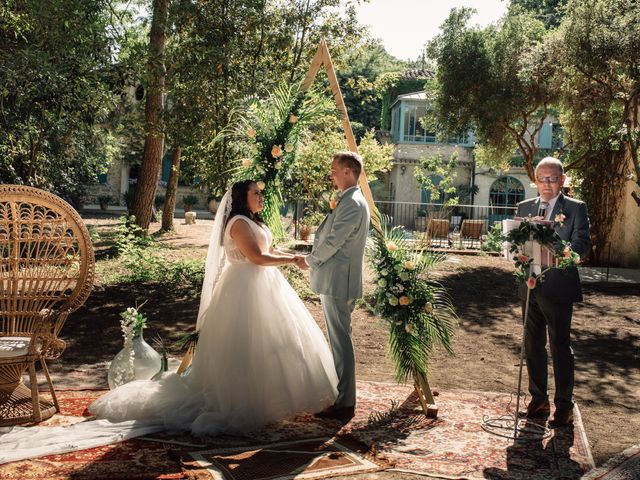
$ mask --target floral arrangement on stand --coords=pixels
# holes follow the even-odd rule
[[[561,213],[555,216],[554,222],[545,222],[535,221],[530,217],[525,217],[517,228],[510,231],[504,236],[504,240],[510,244],[510,251],[513,255],[516,270],[515,275],[518,282],[526,283],[529,290],[533,289],[544,280],[544,274],[551,268],[564,269],[577,266],[581,261],[579,254],[570,248],[569,242],[562,240],[555,232],[553,226],[557,224],[562,225],[565,216]],[[534,272],[532,267],[534,259],[531,255],[528,248],[529,242],[537,242],[553,257],[547,266],[538,273]]]
[[[246,145],[244,149],[248,155],[240,160],[236,178],[241,179],[251,178],[256,180],[264,195],[264,209],[261,216],[269,226],[277,240],[283,239],[285,234],[280,215],[280,209],[283,204],[281,189],[285,182],[292,181],[291,175],[292,167],[295,161],[298,142],[303,128],[321,116],[327,114],[327,108],[311,96],[300,92],[297,86],[281,85],[264,100],[258,99],[251,102],[246,113],[240,121],[236,136],[242,139]]]
[[[389,325],[389,351],[395,366],[396,379],[404,384],[410,377],[426,376],[429,365],[429,358],[436,345],[441,345],[447,352],[452,353],[451,342],[457,322],[455,311],[444,287],[429,277],[427,272],[443,258],[428,252],[415,252],[409,245],[403,230],[399,227],[389,228],[384,224],[381,231],[374,231],[369,249],[369,258],[376,275],[375,310]]]

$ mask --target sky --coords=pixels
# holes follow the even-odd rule
[[[425,44],[432,38],[439,33],[439,27],[448,16],[452,7],[472,7],[478,11],[472,18],[470,24],[484,26],[497,20],[506,12],[508,1],[504,0],[370,0],[369,3],[356,6],[359,23],[370,26],[370,31],[373,37],[381,39],[384,46],[388,53],[402,60],[417,60]]]

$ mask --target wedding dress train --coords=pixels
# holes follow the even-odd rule
[[[167,374],[159,381],[133,381],[107,393],[88,408],[99,419],[80,423],[70,427],[48,428],[38,427],[24,428],[16,427],[10,432],[0,436],[0,463],[54,453],[60,453],[103,445],[162,430],[190,431],[195,435],[214,435],[222,433],[241,433],[260,429],[270,422],[286,418],[303,411],[314,412],[331,405],[337,396],[337,378],[330,349],[321,331],[299,297],[277,267],[262,267],[249,262],[235,245],[228,232],[235,221],[246,221],[251,227],[262,251],[268,251],[272,241],[271,231],[245,217],[236,216],[229,221],[224,232],[224,247],[226,262],[205,311],[192,366],[188,375]]]

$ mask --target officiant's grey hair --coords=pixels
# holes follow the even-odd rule
[[[560,175],[564,175],[564,171],[562,162],[558,159],[554,157],[549,156],[542,159],[537,165],[534,173],[537,174],[539,168],[544,167],[552,167],[558,170]]]

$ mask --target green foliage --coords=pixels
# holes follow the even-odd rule
[[[457,176],[455,169],[458,167],[458,154],[454,151],[451,155],[448,161],[444,161],[441,154],[435,154],[420,160],[420,168],[415,169],[414,174],[416,179],[424,189],[430,192],[432,200],[437,199],[443,196],[442,203],[448,206],[458,205],[459,200],[454,182]]]
[[[428,272],[441,258],[426,252],[421,253],[413,252],[407,243],[402,229],[398,228],[390,229],[384,225],[382,233],[373,235],[369,255],[370,262],[376,273],[377,287],[375,291],[375,311],[389,323],[390,332],[389,343],[390,352],[394,362],[398,381],[404,382],[412,375],[419,373],[427,374],[429,359],[436,345],[442,345],[448,352],[452,352],[451,342],[457,319],[451,302],[442,286],[428,277]]]
[[[502,226],[501,222],[497,222],[491,226],[487,235],[486,241],[482,243],[481,248],[482,251],[491,252],[500,252],[502,249],[503,236],[502,233]]]
[[[231,0],[223,2],[173,2],[171,17],[174,27],[169,46],[169,62],[168,90],[173,101],[167,118],[170,144],[180,144],[183,148],[183,170],[187,179],[200,178],[203,184],[216,193],[224,192],[235,171],[238,160],[247,157],[247,152],[224,132],[235,120],[235,113],[253,96],[263,97],[283,83],[297,85],[302,78],[322,37],[329,43],[333,59],[338,60],[354,45],[359,45],[364,30],[357,23],[353,6],[342,8],[340,0],[314,0],[306,2],[296,1]]]
[[[175,288],[193,292],[197,292],[204,279],[204,260],[188,260],[171,261],[164,258],[161,253],[162,247],[152,237],[148,235],[136,224],[133,216],[121,217],[116,229],[115,244],[117,253],[125,272],[117,277],[116,281],[122,283],[153,283],[165,285]]]
[[[306,199],[314,211],[326,211],[328,195],[334,188],[329,178],[331,158],[334,153],[347,149],[346,140],[337,119],[333,118],[315,128],[307,130],[303,135],[296,160],[292,172],[292,177],[295,181],[286,183],[284,192],[285,198],[293,199],[302,198]],[[361,139],[358,148],[363,159],[365,171],[370,182],[375,181],[380,173],[390,170],[393,151],[393,145],[382,145],[376,139],[373,131],[367,131]]]
[[[568,0],[511,0],[510,2],[512,6],[518,7],[533,14],[537,19],[543,22],[546,28],[554,28],[558,26],[562,20],[565,13],[565,8]]]
[[[105,129],[115,105],[114,96],[122,86],[122,71],[111,63],[116,40],[109,35],[110,15],[107,3],[78,0],[58,0],[47,2],[46,9],[37,1],[18,2],[10,0],[0,7],[0,139],[0,181],[31,185],[46,189],[78,203],[85,193],[86,185],[95,183],[97,174],[104,172],[118,150],[116,139]]]
[[[112,196],[107,194],[102,194],[104,195],[99,195],[97,198],[100,204],[103,204],[108,205],[111,201],[112,203],[113,198]]]
[[[428,83],[426,88],[433,107],[430,123],[434,130],[449,135],[461,135],[473,127],[480,145],[490,146],[497,155],[495,161],[487,154],[480,158],[490,166],[499,166],[518,147],[525,158],[529,176],[533,179],[533,160],[537,147],[534,135],[539,131],[551,105],[556,101],[559,89],[556,63],[543,42],[545,26],[531,15],[514,8],[498,24],[481,29],[467,25],[473,11],[469,9],[453,9],[443,26],[441,33],[429,44],[428,52],[438,65],[436,81]]]
[[[185,207],[190,206],[188,207],[193,207],[197,205],[198,205],[199,201],[198,197],[192,194],[187,194],[189,195],[185,195],[182,199],[182,202]]]
[[[337,73],[346,106],[352,125],[357,124],[363,126],[363,131],[355,134],[358,141],[368,129],[381,127],[381,119],[380,115],[384,94],[396,83],[399,73],[406,69],[406,63],[395,58],[387,53],[383,46],[377,40],[365,43],[344,56],[337,67]]]

